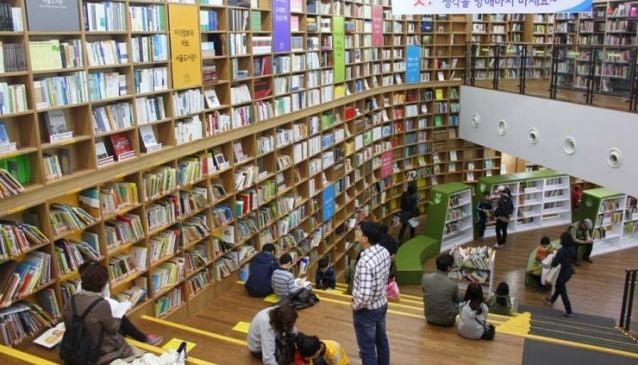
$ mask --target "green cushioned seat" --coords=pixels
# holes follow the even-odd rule
[[[420,285],[422,276],[423,267],[423,263],[429,259],[435,257],[439,254],[440,244],[438,240],[424,235],[420,235],[404,243],[399,249],[395,259],[396,267],[396,279],[399,284],[406,285]]]

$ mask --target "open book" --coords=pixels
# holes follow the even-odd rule
[[[59,322],[56,326],[51,328],[46,331],[40,336],[33,341],[34,343],[49,349],[53,348],[61,342],[65,331],[65,326],[64,322]]]
[[[132,303],[128,301],[119,302],[113,299],[109,298],[105,298],[105,299],[109,304],[111,308],[113,318],[117,318],[121,319],[127,312],[132,306]]]

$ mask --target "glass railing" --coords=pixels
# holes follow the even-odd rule
[[[618,326],[623,330],[627,332],[631,330],[634,332],[638,331],[638,269],[629,270],[626,270],[626,275],[622,300],[619,323]]]
[[[474,86],[579,103],[634,112],[638,112],[638,73],[637,66],[638,46],[590,46],[559,44],[514,43],[467,43],[466,73],[465,84]]]

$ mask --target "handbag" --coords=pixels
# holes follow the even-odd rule
[[[408,220],[408,223],[412,228],[416,228],[419,224],[420,223],[418,219],[415,217],[412,218]]]
[[[388,282],[386,290],[387,298],[389,300],[394,300],[398,301],[400,298],[400,293],[398,284],[395,279],[392,279]]]
[[[476,321],[483,326],[484,330],[483,334],[480,339],[489,340],[493,340],[495,336],[495,326],[491,324],[484,322],[481,321],[477,318],[475,318]]]

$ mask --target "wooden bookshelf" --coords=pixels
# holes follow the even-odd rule
[[[202,83],[177,87],[172,75],[180,62],[173,59],[169,45],[173,31],[167,19],[171,2],[133,0],[117,2],[119,23],[85,26],[83,7],[102,6],[103,1],[78,1],[79,28],[62,31],[0,31],[0,42],[24,45],[25,66],[0,74],[0,82],[24,86],[27,101],[23,108],[0,115],[15,149],[0,154],[0,165],[20,176],[26,192],[0,201],[0,216],[5,220],[34,224],[45,237],[6,259],[21,264],[29,253],[49,254],[52,279],[15,298],[37,303],[39,293],[52,293],[60,310],[77,282],[77,268],[56,255],[66,240],[73,248],[92,238],[97,259],[109,268],[111,294],[123,299],[139,288],[146,290],[132,312],[180,319],[232,284],[252,255],[266,243],[275,243],[279,253],[290,252],[296,259],[295,271],[313,277],[318,259],[329,255],[340,275],[350,263],[356,239],[355,223],[365,218],[389,222],[398,209],[399,197],[407,182],[416,179],[424,210],[434,183],[474,181],[496,173],[500,164],[499,154],[458,139],[459,88],[465,68],[466,16],[391,18],[389,1],[377,2],[382,11],[383,46],[372,46],[372,5],[353,1],[292,1],[289,16],[293,16],[290,50],[276,51],[272,40],[276,31],[276,2],[265,0],[249,3],[201,0],[202,4],[182,4],[198,10],[201,46]],[[70,46],[80,43],[72,63],[48,64],[34,70],[29,44],[50,41]],[[50,217],[61,205],[80,209],[93,218],[90,223],[59,230]],[[421,83],[406,84],[405,44],[422,45]],[[43,88],[36,89],[38,82],[76,82],[67,99],[36,102]],[[343,16],[344,80],[336,81],[336,55],[340,52],[335,29],[340,20]],[[43,157],[61,159],[61,173],[53,176]],[[16,0],[9,4],[22,10],[22,24],[27,24],[24,1]],[[130,14],[143,14],[157,21],[144,24]],[[52,121],[64,119],[66,128],[61,135]],[[420,32],[424,22],[431,22],[429,31]]]

